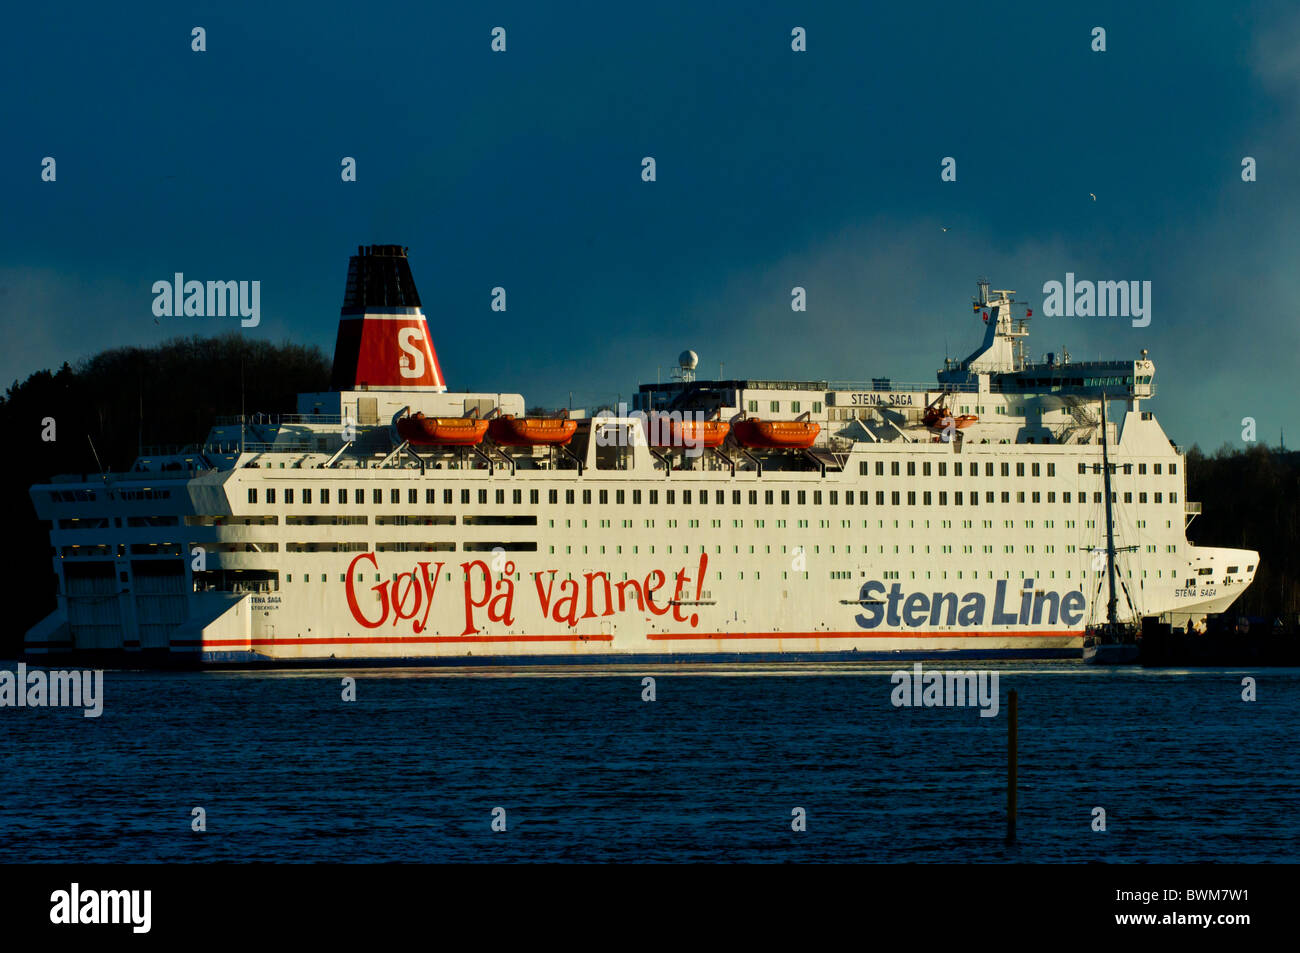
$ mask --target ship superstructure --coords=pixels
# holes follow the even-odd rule
[[[1258,561],[1253,551],[1192,546],[1185,534],[1200,505],[1186,500],[1184,457],[1142,403],[1155,395],[1151,359],[1073,363],[1065,353],[1035,364],[1026,358],[1027,318],[1013,316],[1014,298],[981,282],[972,307],[984,338],[969,358],[947,362],[932,383],[696,379],[693,365],[669,384],[641,385],[631,409],[530,418],[521,394],[448,391],[403,247],[367,246],[351,259],[329,392],[300,395],[297,414],[220,419],[203,446],[186,453],[143,454],[130,472],[96,478],[60,477],[31,489],[39,516],[50,521],[59,605],[27,638],[28,654],[109,653],[170,664],[547,661],[859,658],[882,656],[1078,657],[1085,627],[1108,598],[1102,440],[1106,441],[1117,576],[1139,612],[1182,625],[1227,608],[1252,581]],[[1122,410],[1103,427],[1102,400]]]

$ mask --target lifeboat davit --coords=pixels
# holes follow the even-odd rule
[[[491,420],[488,427],[488,435],[497,445],[510,446],[565,445],[570,442],[577,429],[577,421],[563,418],[518,417],[506,415]]]
[[[684,421],[661,418],[652,422],[650,437],[651,445],[657,447],[692,447],[715,448],[721,446],[731,429],[729,422],[715,420],[705,421],[688,420]]]
[[[820,431],[820,425],[811,421],[767,421],[756,418],[749,418],[736,423],[733,431],[737,440],[744,446],[752,448],[773,449],[805,449],[812,446]]]
[[[412,444],[421,445],[456,446],[473,446],[480,443],[488,430],[488,421],[465,417],[426,417],[422,412],[410,416],[399,418],[396,423],[398,434]]]
[[[928,409],[923,418],[923,422],[929,429],[944,430],[948,425],[949,418],[954,428],[961,429],[968,427],[980,419],[977,415],[966,414],[957,416],[950,415],[946,407],[940,406]]]

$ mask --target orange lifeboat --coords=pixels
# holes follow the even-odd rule
[[[457,446],[474,446],[481,442],[488,429],[488,421],[465,417],[428,417],[418,412],[412,416],[399,418],[396,423],[396,429],[401,437],[413,444],[422,445]]]
[[[565,445],[569,443],[577,430],[577,421],[568,419],[531,417],[517,418],[511,414],[491,419],[488,428],[488,436],[499,446]]]
[[[811,421],[765,421],[758,418],[749,418],[736,423],[734,431],[737,440],[744,446],[752,448],[773,449],[805,449],[812,446],[820,431],[820,425]]]
[[[929,429],[942,430],[946,428],[948,419],[951,419],[953,427],[961,429],[968,427],[979,420],[979,416],[969,414],[954,416],[950,415],[946,407],[941,405],[927,409],[923,417],[923,422]]]
[[[656,420],[651,427],[650,440],[651,445],[657,447],[692,447],[715,448],[721,446],[731,429],[729,422],[715,420],[705,421],[692,420],[680,421],[669,418]]]

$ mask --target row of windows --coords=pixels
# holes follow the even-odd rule
[[[791,413],[798,414],[802,412],[801,401],[789,401],[789,409]],[[759,400],[749,400],[747,405],[748,413],[759,413]],[[781,401],[771,400],[768,407],[769,412],[776,413],[781,413]],[[812,414],[820,414],[823,407],[822,401],[811,401],[811,410]]]
[[[778,492],[780,505],[807,505],[810,495],[813,505],[822,505],[824,497],[830,505],[838,505],[841,491],[763,490],[762,504],[775,505]],[[659,504],[660,490],[620,490],[612,491],[615,504],[624,504],[630,491],[632,505],[641,505],[644,491],[651,505]],[[906,505],[916,505],[919,494],[923,505],[931,505],[937,494],[939,505],[948,505],[950,491],[906,491]],[[1016,503],[1041,503],[1045,494],[1047,503],[1057,503],[1057,491],[1015,491]],[[689,505],[695,500],[701,505],[710,504],[710,490],[680,490],[682,504]],[[590,505],[594,498],[602,505],[609,504],[611,490],[580,490],[583,505]],[[870,505],[871,491],[843,491],[844,505]],[[468,505],[475,491],[478,504],[488,504],[490,490],[460,489],[458,502]],[[979,491],[953,491],[951,495],[956,506],[968,498],[970,505],[979,505]],[[1062,503],[1087,503],[1087,492],[1064,491],[1060,494]],[[456,490],[444,489],[441,496],[443,505],[454,505]],[[714,505],[725,505],[728,491],[714,490],[712,500]],[[678,491],[670,489],[663,492],[666,505],[676,505]],[[425,489],[425,504],[437,505],[437,489]],[[741,505],[746,491],[732,490],[730,496],[732,505]],[[506,504],[506,489],[491,490],[496,504]],[[565,504],[575,504],[579,490],[563,490]],[[376,504],[384,503],[384,490],[376,488],[371,491],[371,501]],[[389,490],[389,503],[402,505],[401,489]],[[418,489],[407,490],[407,505],[419,504]],[[511,490],[511,504],[523,504],[523,490]],[[283,488],[284,503],[295,503],[295,489]],[[365,504],[365,489],[353,490],[353,501],[358,504]],[[759,490],[748,490],[748,505],[759,505]],[[266,488],[266,504],[276,504],[277,489]],[[902,505],[902,491],[890,491],[890,504]],[[248,488],[248,503],[258,504],[258,488]],[[886,505],[886,491],[874,491],[876,505]],[[302,503],[312,503],[312,489],[304,488],[301,492]],[[558,504],[560,490],[548,490],[548,503]],[[528,490],[530,505],[539,503],[540,490]],[[339,503],[348,503],[348,489],[337,489]],[[330,503],[330,489],[320,489],[320,503]],[[1156,492],[1151,495],[1153,503],[1163,503],[1166,493]],[[1001,491],[1001,503],[1011,503],[1011,491]],[[985,503],[995,503],[995,492],[985,491]],[[1102,503],[1102,491],[1092,493],[1092,503]],[[1148,503],[1148,492],[1138,492],[1138,503]],[[1123,492],[1123,502],[1132,504],[1134,493]],[[1169,503],[1178,503],[1178,493],[1169,492]],[[1111,492],[1112,502],[1119,502],[1119,492]]]
[[[1015,476],[1056,477],[1056,465],[1052,462],[1045,463],[1020,461],[1015,463]],[[918,476],[918,461],[889,461],[889,476]],[[948,476],[948,463],[944,461],[937,462],[921,461],[919,476],[939,475]],[[960,477],[967,475],[972,478],[980,476],[980,462],[974,461],[964,466],[963,462],[953,461],[953,476]],[[859,461],[859,475],[885,476],[885,461],[878,460],[873,463],[866,461]],[[1117,474],[1121,465],[1123,474],[1132,475],[1134,464],[1110,464],[1111,474]],[[999,463],[998,471],[1001,477],[1012,476],[1010,460]],[[1078,463],[1078,474],[1085,474],[1094,469],[1100,470],[1100,465]],[[984,462],[984,475],[990,477],[995,475],[994,462]],[[1153,465],[1153,475],[1162,475],[1164,465],[1157,463]],[[1137,466],[1139,475],[1147,475],[1147,464],[1140,462]],[[1170,463],[1167,468],[1170,475],[1177,475],[1177,463]]]

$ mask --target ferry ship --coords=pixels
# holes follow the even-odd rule
[[[141,455],[129,472],[57,477],[30,490],[39,517],[49,522],[58,607],[26,635],[25,653],[36,662],[70,655],[136,665],[190,666],[862,660],[899,657],[1080,658],[1085,629],[1113,597],[1131,613],[1185,625],[1227,608],[1251,583],[1259,560],[1255,551],[1193,546],[1185,533],[1201,506],[1186,499],[1185,459],[1144,404],[1155,395],[1154,366],[1144,349],[1136,359],[1077,363],[1065,353],[1030,362],[1025,348],[1030,315],[1008,292],[980,282],[969,316],[982,341],[966,359],[946,360],[934,383],[698,379],[690,351],[672,381],[641,385],[631,407],[530,416],[520,393],[452,393],[445,382],[404,247],[373,244],[350,259],[329,392],[301,394],[295,414],[218,419],[204,444],[179,453]],[[1112,498],[1108,541],[1103,486]]]

